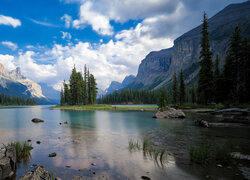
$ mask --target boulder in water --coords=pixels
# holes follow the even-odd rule
[[[185,118],[185,115],[183,111],[181,110],[177,110],[173,108],[170,108],[164,111],[162,111],[158,110],[158,112],[152,117],[155,118]]]
[[[37,118],[33,118],[31,121],[35,123],[41,123],[45,121]]]

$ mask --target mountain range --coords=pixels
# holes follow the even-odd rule
[[[202,25],[199,26],[191,30],[179,37],[174,41],[174,46],[170,48],[158,51],[150,52],[141,62],[138,69],[138,72],[133,82],[125,88],[142,89],[157,89],[161,87],[169,87],[172,82],[172,76],[175,70],[178,74],[181,68],[184,72],[185,82],[190,86],[193,82],[197,82],[199,69],[199,63],[201,35]],[[208,20],[209,26],[210,40],[211,50],[213,53],[213,60],[214,62],[217,54],[220,60],[220,67],[222,68],[224,64],[227,51],[228,50],[231,36],[236,26],[240,27],[243,36],[250,38],[250,0],[245,2],[236,4],[231,4],[226,7]],[[114,86],[120,85],[112,82],[111,85]]]
[[[116,81],[112,81],[108,88],[105,90],[105,94],[110,94],[117,90],[119,90],[124,88],[128,86],[135,80],[135,76],[133,75],[128,75],[128,77],[127,75],[121,83]]]
[[[2,93],[11,96],[17,96],[27,98],[33,98],[36,102],[38,104],[50,104],[55,103],[52,101],[43,94],[41,86],[35,82],[29,79],[22,75],[21,70],[18,66],[15,70],[13,70],[8,73],[3,65],[0,62],[0,93]]]

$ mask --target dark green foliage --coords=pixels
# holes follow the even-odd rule
[[[192,104],[196,103],[196,90],[194,86],[195,85],[192,85],[191,92],[191,103],[194,103]]]
[[[231,103],[236,104],[241,103],[245,103],[250,101],[249,94],[250,87],[249,82],[250,73],[249,62],[250,61],[249,56],[250,52],[249,41],[248,39],[242,37],[240,28],[236,27],[231,38],[230,47],[228,52],[227,55],[223,73],[224,77],[224,84],[223,82],[224,88],[224,96],[225,94],[224,101],[227,103]]]
[[[157,104],[157,101],[159,97],[161,91],[154,91],[139,89],[141,90],[128,89],[124,89],[120,91],[121,92],[115,91],[114,93],[106,95],[106,96],[99,99],[98,102],[100,104],[141,104]]]
[[[183,104],[185,101],[186,94],[186,90],[184,89],[186,89],[184,80],[183,71],[181,68],[180,75],[180,104]]]
[[[172,89],[172,93],[173,103],[176,104],[177,104],[178,97],[178,93],[177,82],[176,72],[175,71],[172,79],[173,79]]]
[[[201,61],[200,62],[200,67],[198,85],[198,94],[199,102],[202,104],[207,104],[212,102],[213,94],[213,81],[212,62],[212,53],[210,50],[209,36],[208,29],[208,25],[206,13],[204,13],[203,25],[202,32],[201,48],[200,57]]]
[[[36,104],[35,100],[31,98],[27,98],[27,99],[21,97],[15,96],[12,97],[4,94],[0,94],[0,105],[36,105]]]
[[[162,111],[166,108],[167,104],[167,93],[166,89],[162,89],[160,93],[160,96],[159,96],[157,104],[158,106]]]
[[[223,95],[224,97],[223,90],[224,92],[223,87],[223,76],[220,72],[219,65],[219,58],[217,54],[215,63],[214,78],[214,100],[217,104],[218,103],[223,101]]]
[[[80,72],[77,72],[75,67],[72,69],[72,73],[70,77],[69,84],[69,85],[64,82],[66,81],[62,82],[64,87],[62,92],[61,90],[61,104],[76,105],[85,104],[83,105],[91,104],[95,104],[96,100],[97,92],[97,84],[95,79],[93,75],[89,73],[85,64],[84,71],[84,78]]]
[[[203,164],[207,164],[211,157],[211,149],[210,145],[204,144],[200,144],[202,145],[191,146],[189,150],[190,159],[195,162],[198,163]]]

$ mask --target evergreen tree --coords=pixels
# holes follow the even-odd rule
[[[212,53],[210,50],[209,36],[208,27],[208,23],[206,13],[204,13],[203,25],[202,30],[202,35],[201,46],[200,59],[201,59],[200,63],[200,67],[198,84],[198,88],[199,102],[203,104],[207,104],[212,102],[213,94],[213,81],[212,62]]]
[[[183,104],[185,102],[185,98],[186,92],[185,93],[186,89],[185,91],[185,85],[183,71],[181,68],[180,75],[180,104]]]
[[[196,91],[194,85],[192,85],[191,94],[191,101],[193,104],[196,103]]]
[[[177,82],[176,72],[174,72],[172,80],[173,80],[172,89],[172,93],[173,103],[176,104],[177,104],[178,97],[178,93]]]
[[[70,84],[71,101],[71,102],[74,106],[75,104],[79,104],[78,97],[78,92],[79,92],[77,88],[78,88],[78,76],[77,74],[75,64],[74,67],[72,70],[72,71],[69,82]]]
[[[216,55],[215,67],[214,74],[214,99],[216,103],[222,102],[223,100],[223,90],[222,88],[223,82],[222,80],[223,78],[220,72],[219,65],[219,57],[220,56]]]
[[[63,88],[61,88],[60,97],[60,104],[63,105],[65,104],[65,100]]]
[[[91,103],[91,104],[95,104],[97,95],[97,84],[95,79],[93,75],[94,74],[90,74],[90,79],[89,77],[90,83],[89,82],[90,86],[90,95],[91,101],[90,99]]]
[[[166,89],[162,89],[160,93],[160,96],[159,96],[157,104],[161,111],[163,111],[167,106],[167,99],[166,101],[167,97],[167,94]]]
[[[231,38],[230,47],[228,53],[227,52],[226,62],[224,66],[224,82],[225,96],[226,94],[225,100],[228,102],[238,103],[239,101],[239,94],[238,96],[239,89],[240,85],[239,87],[240,81],[239,83],[240,78],[240,74],[239,70],[240,66],[241,56],[240,52],[242,47],[241,43],[242,43],[241,31],[239,27],[236,27]]]
[[[71,104],[71,94],[69,89],[68,84],[65,83],[65,79],[63,83],[64,91],[64,99],[66,100],[64,100],[66,104]]]
[[[88,91],[87,88],[88,90],[87,81],[88,81],[87,74],[87,67],[85,63],[84,70],[84,80],[82,85],[83,89],[83,99],[85,106],[88,102]]]

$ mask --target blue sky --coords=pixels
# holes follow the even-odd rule
[[[206,11],[209,17],[211,17],[230,3],[245,2],[240,0],[157,0],[46,0],[0,0],[0,63],[4,64],[8,71],[20,66],[24,75],[37,82],[43,82],[60,90],[61,82],[68,78],[74,63],[80,72],[83,68],[84,64],[88,66],[97,79],[99,88],[105,89],[109,84],[113,80],[121,81],[126,75],[131,74],[136,75],[139,63],[150,51],[171,47],[174,39],[189,30],[200,24],[203,12]]]

